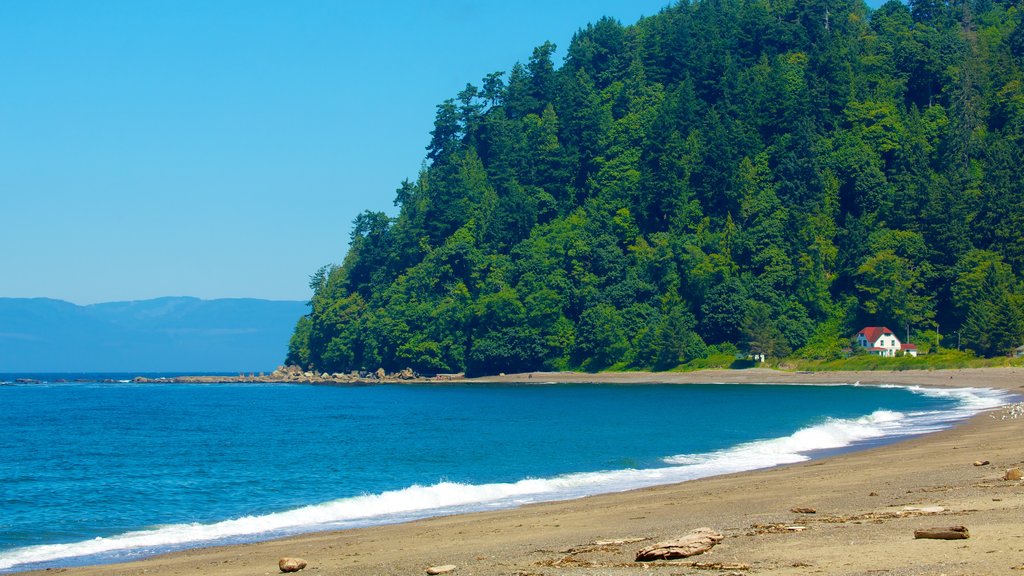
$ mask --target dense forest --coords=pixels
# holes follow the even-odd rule
[[[853,333],[864,325],[887,325],[925,351],[961,345],[983,356],[1001,355],[1024,342],[1024,9],[1018,0],[894,0],[872,11],[860,0],[685,0],[627,27],[607,17],[576,32],[559,67],[550,42],[535,48],[529,61],[489,75],[439,105],[422,172],[397,189],[398,216],[366,211],[355,220],[345,261],[313,274],[311,312],[298,321],[286,361],[326,371],[409,367],[424,373],[623,368],[667,369],[717,353],[762,353],[773,357],[832,358],[844,354]]]

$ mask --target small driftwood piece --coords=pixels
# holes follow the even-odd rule
[[[952,540],[965,539],[969,538],[969,533],[967,528],[963,526],[952,526],[950,527],[939,527],[923,529],[914,531],[914,535],[916,539],[933,539]]]
[[[694,530],[684,536],[670,540],[657,543],[639,550],[636,556],[636,561],[668,560],[693,556],[706,552],[724,539],[722,534],[710,528],[703,527]]]

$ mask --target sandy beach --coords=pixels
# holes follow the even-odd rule
[[[280,557],[299,556],[309,562],[303,573],[331,575],[360,574],[423,574],[428,566],[456,565],[452,575],[718,574],[957,575],[1024,574],[1024,481],[1002,479],[1008,468],[1024,468],[1024,421],[1010,405],[977,416],[952,429],[888,445],[787,466],[704,479],[680,484],[492,512],[435,518],[396,525],[306,535],[269,542],[192,550],[124,564],[42,571],[27,574],[170,576],[188,574],[227,576],[277,574]],[[483,379],[490,382],[725,383],[885,383],[928,386],[997,388],[1024,396],[1024,368],[934,371],[789,373],[763,369],[707,371],[691,373],[616,373],[608,374],[540,373],[508,375]],[[706,526],[721,532],[725,539],[708,553],[686,559],[652,563],[634,562],[637,549]],[[971,538],[962,540],[914,539],[915,529],[965,525]],[[814,509],[814,513],[797,513],[794,508]]]

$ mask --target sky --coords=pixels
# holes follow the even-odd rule
[[[548,39],[559,46],[559,60],[576,30],[607,15],[629,24],[668,5],[668,0],[393,0],[389,2],[220,0],[4,0],[0,10],[0,297],[50,297],[82,304],[169,296],[224,297],[307,300],[309,276],[320,266],[343,261],[353,218],[364,209],[397,213],[392,201],[402,180],[415,178],[422,164],[437,104],[494,71],[506,71]]]

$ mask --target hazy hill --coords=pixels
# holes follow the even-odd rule
[[[0,372],[161,371],[268,371],[281,363],[295,317],[307,310],[304,302],[243,299],[202,300],[188,297],[167,297],[150,300],[106,303],[83,306],[52,299],[0,298]]]

